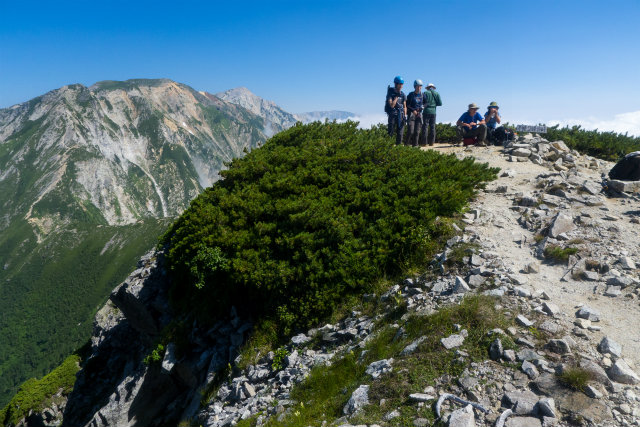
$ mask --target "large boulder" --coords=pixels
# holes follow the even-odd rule
[[[628,154],[615,165],[609,172],[609,176],[612,180],[629,181],[640,181],[640,151],[636,151]]]

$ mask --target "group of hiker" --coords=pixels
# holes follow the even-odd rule
[[[400,76],[395,76],[393,87],[388,87],[385,103],[385,111],[388,116],[388,132],[390,136],[396,135],[396,145],[401,144],[404,132],[404,126],[407,125],[405,145],[417,146],[434,145],[436,136],[436,108],[442,105],[442,100],[433,83],[427,84],[426,91],[422,92],[423,83],[420,79],[414,80],[414,89],[407,97],[402,90],[404,79]],[[469,144],[486,145],[488,139],[499,144],[509,138],[509,134],[501,125],[501,117],[498,111],[499,107],[497,102],[491,102],[484,117],[478,112],[479,108],[475,103],[469,104],[467,111],[461,115],[456,124],[460,144],[464,141],[465,145]]]

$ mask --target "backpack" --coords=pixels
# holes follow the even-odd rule
[[[622,159],[610,170],[609,175],[610,179],[629,181],[636,181],[640,180],[640,152],[635,152],[627,155]]]
[[[506,145],[508,141],[513,141],[515,136],[513,132],[508,130],[503,126],[501,126],[491,132],[490,131],[491,137],[495,145]]]
[[[387,115],[391,114],[393,111],[388,102],[387,103],[387,99],[385,97],[385,102],[384,111]],[[393,89],[394,90],[389,84],[387,92],[387,98]]]

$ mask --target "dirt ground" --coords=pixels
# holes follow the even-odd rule
[[[424,147],[442,153],[454,153],[457,157],[471,156],[501,170],[515,170],[515,177],[501,177],[489,184],[473,203],[471,207],[480,209],[480,217],[470,226],[477,232],[485,249],[497,252],[514,273],[524,280],[529,288],[546,292],[553,303],[559,306],[563,314],[573,320],[578,307],[584,304],[600,312],[601,321],[593,324],[602,330],[588,333],[596,343],[605,335],[622,344],[623,358],[640,369],[640,310],[637,292],[633,293],[634,289],[626,288],[619,297],[609,297],[602,295],[606,286],[602,277],[600,281],[574,280],[566,265],[548,263],[536,257],[534,233],[524,228],[518,222],[520,212],[512,209],[515,197],[520,193],[530,194],[537,190],[538,175],[554,173],[549,167],[528,162],[510,162],[502,152],[502,147],[473,147],[469,149],[441,144],[431,147]],[[640,240],[640,225],[630,222],[634,218],[640,218],[640,203],[637,199],[609,198],[601,193],[602,206],[592,206],[568,202],[565,206],[553,209],[575,217],[586,213],[592,222],[592,227],[578,227],[577,233],[585,233],[602,248],[602,255],[616,259],[622,255],[629,256],[640,266],[638,247]],[[579,168],[580,174],[599,185],[602,180],[601,174],[607,172],[614,164],[604,162],[599,170]],[[520,274],[521,269],[532,261],[540,262],[540,272],[535,274]],[[508,186],[507,193],[498,193],[491,191],[502,185]],[[638,278],[638,270],[630,271],[623,272]],[[618,265],[610,266],[622,271]]]

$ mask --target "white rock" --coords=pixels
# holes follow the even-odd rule
[[[522,326],[526,327],[530,327],[534,325],[534,322],[531,321],[521,314],[519,314],[516,318],[516,322]]]
[[[464,280],[464,279],[459,276],[456,276],[455,283],[453,290],[454,293],[465,293],[471,290],[470,289],[470,288]]]
[[[343,413],[346,415],[352,415],[369,403],[368,394],[369,389],[370,385],[360,385],[352,394],[349,400],[343,409]]]
[[[572,217],[562,213],[559,213],[554,219],[550,228],[549,229],[549,234],[552,238],[556,238],[559,234],[563,233],[567,233],[571,231],[575,228]]]
[[[442,344],[446,349],[450,349],[455,348],[461,346],[464,342],[464,338],[462,335],[454,334],[440,340]]]
[[[450,415],[448,423],[449,427],[476,427],[475,420],[473,409],[471,405],[468,405],[464,408],[462,408],[455,411]]]

